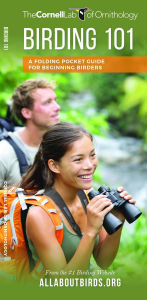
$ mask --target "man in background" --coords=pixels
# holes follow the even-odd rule
[[[53,82],[49,82],[44,79],[31,79],[24,82],[19,86],[16,89],[12,97],[12,109],[15,115],[24,125],[24,127],[17,131],[8,133],[12,141],[14,141],[21,150],[25,156],[28,166],[32,164],[40,143],[43,135],[48,129],[59,121],[59,113],[60,107],[56,100],[56,95],[54,90],[55,86]],[[8,186],[16,183],[20,181],[21,175],[19,163],[18,158],[12,146],[8,141],[4,139],[0,143],[0,188],[3,188],[4,182],[6,182]]]

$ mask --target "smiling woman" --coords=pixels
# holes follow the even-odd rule
[[[44,136],[34,162],[26,174],[23,178],[20,186],[26,190],[32,190],[45,189],[45,195],[57,194],[58,199],[54,199],[54,207],[53,211],[59,215],[63,223],[63,238],[61,247],[57,239],[56,231],[51,219],[45,211],[40,207],[32,206],[29,210],[26,221],[26,230],[28,242],[34,261],[34,265],[40,263],[42,269],[57,271],[60,270],[84,270],[91,269],[90,259],[93,252],[96,263],[101,267],[105,268],[109,266],[113,260],[117,252],[121,233],[121,228],[111,236],[108,235],[102,226],[105,215],[113,208],[111,201],[104,195],[95,196],[85,207],[84,200],[80,198],[83,193],[86,200],[86,194],[83,192],[92,188],[92,178],[97,165],[97,160],[91,134],[82,127],[68,123],[58,123],[51,128]],[[121,188],[119,190],[121,197],[127,196],[127,201],[133,201],[131,196]]]
[[[68,150],[62,158],[58,163],[53,162],[53,160],[49,160],[48,163],[49,168],[56,174],[56,180],[54,184],[55,188],[59,186],[60,186],[64,189],[64,182],[67,186],[68,185],[74,189],[84,189],[86,190],[92,187],[92,177],[97,165],[97,159],[95,154],[95,150],[91,141],[90,136],[85,135],[73,143],[69,150]]]

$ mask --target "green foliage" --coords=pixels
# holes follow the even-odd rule
[[[64,121],[83,125],[87,130],[93,134],[101,135],[105,134],[104,133],[108,128],[108,124],[105,119],[105,116],[101,114],[97,115],[93,115],[89,117],[85,115],[84,111],[83,113],[75,110],[70,109],[69,111],[65,111],[60,113],[61,117],[61,120]]]
[[[122,114],[126,115],[127,119],[127,126],[131,126],[129,120],[132,120],[132,123],[135,129],[138,136],[143,137],[146,143],[147,143],[147,79],[145,80],[136,76],[132,76],[134,77],[129,77],[124,81],[123,88],[125,94],[121,100],[120,102],[119,109],[122,113]],[[131,118],[128,117],[131,116]]]
[[[93,92],[96,97],[97,105],[97,107],[105,110],[110,108],[111,113],[113,112],[112,109],[112,104],[114,105],[118,103],[118,99],[121,94],[122,94],[122,90],[120,88],[123,82],[126,77],[126,74],[122,73],[118,74],[112,73],[100,73],[102,74],[91,73],[89,79],[88,78],[87,74],[85,75],[87,79],[87,84],[92,87],[91,88]]]
[[[23,81],[29,78],[30,75],[23,73],[21,69],[20,65],[17,65],[15,59],[13,59],[8,56],[7,59],[8,60],[0,58],[0,63],[1,67],[0,72],[0,107],[1,105],[0,116],[3,117],[4,117],[6,113],[6,109],[7,107],[6,102],[10,100],[13,92],[17,85],[21,83]]]
[[[144,139],[145,143],[147,143],[147,77],[146,73],[136,74],[114,73],[104,74],[106,73],[99,74],[94,73],[90,74],[84,74],[86,85],[91,89],[95,96],[97,108],[102,111],[104,111],[108,121],[110,122],[112,130],[119,132],[124,135],[139,137]]]

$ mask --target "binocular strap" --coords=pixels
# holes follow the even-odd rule
[[[81,237],[82,237],[82,234],[80,228],[76,222],[75,221],[70,211],[65,203],[63,199],[60,195],[55,189],[50,188],[46,190],[44,194],[51,198],[61,210],[64,215],[70,224],[73,230]],[[86,196],[83,190],[78,190],[78,195],[86,213],[86,207],[88,203],[87,197]]]

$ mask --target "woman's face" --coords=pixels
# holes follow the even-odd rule
[[[82,138],[74,142],[70,148],[58,163],[57,162],[58,173],[56,173],[57,178],[61,181],[66,185],[79,189],[90,189],[92,186],[92,180],[93,174],[97,166],[97,160],[94,147],[92,142],[90,138],[86,135],[85,134]]]

